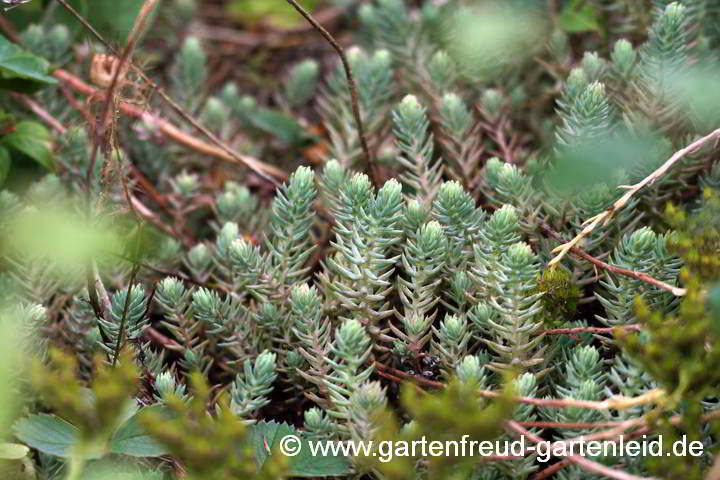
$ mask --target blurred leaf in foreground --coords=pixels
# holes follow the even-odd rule
[[[303,25],[305,21],[290,4],[285,1],[251,0],[235,0],[228,4],[227,8],[231,15],[244,24],[252,26],[261,24],[263,23],[275,28],[284,29],[294,28]],[[318,4],[318,0],[299,0],[298,2],[302,7],[311,12]]]
[[[489,80],[528,60],[541,44],[545,44],[546,26],[540,9],[532,5],[536,2],[521,2],[513,1],[483,1],[471,6],[461,6],[452,13],[446,21],[444,26],[445,48],[458,65],[462,66],[466,74],[478,80]]]

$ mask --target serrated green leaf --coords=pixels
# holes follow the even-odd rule
[[[71,424],[53,415],[38,414],[17,420],[13,425],[12,429],[16,437],[27,445],[49,455],[64,457],[69,457],[71,447],[75,444],[78,434],[78,429]]]
[[[26,93],[31,93],[48,85],[57,83],[56,79],[47,75],[50,67],[47,61],[24,50],[11,42],[4,36],[0,34],[0,90],[4,89]]]
[[[138,457],[156,457],[169,453],[167,448],[148,435],[137,419],[139,413],[148,410],[163,415],[170,414],[166,407],[159,405],[152,405],[139,410],[117,429],[111,438],[109,448],[112,453],[128,455]]]
[[[351,464],[349,459],[341,455],[313,456],[309,441],[303,437],[301,433],[285,423],[267,422],[259,422],[251,425],[251,439],[259,469],[261,469],[268,458],[274,446],[278,445],[283,438],[288,435],[293,435],[300,438],[300,449],[297,455],[289,457],[289,475],[293,477],[320,477],[346,475],[351,472]]]
[[[54,163],[51,148],[51,139],[50,132],[42,125],[36,122],[28,121],[21,121],[15,125],[12,132],[3,136],[0,140],[0,144],[4,145],[8,149],[17,151],[29,157],[47,169],[54,170]]]
[[[588,2],[584,0],[576,0],[567,4],[558,17],[558,23],[563,30],[569,33],[579,33],[600,30],[600,25],[598,19],[598,15],[594,7]]]
[[[255,458],[260,471],[267,460],[274,445],[279,443],[285,435],[295,435],[296,431],[290,426],[284,423],[268,422],[264,421],[251,425],[251,441],[255,454]]]
[[[294,457],[290,462],[290,475],[298,477],[321,477],[346,475],[351,472],[351,463],[349,459],[341,455],[337,455],[315,456],[311,455],[309,441],[303,438],[301,441],[302,448],[301,453]]]
[[[2,186],[7,178],[10,170],[11,162],[11,157],[9,151],[5,148],[0,146],[0,186]]]

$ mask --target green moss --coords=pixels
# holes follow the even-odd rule
[[[577,310],[578,301],[581,297],[581,293],[580,289],[572,280],[571,274],[565,268],[553,266],[543,271],[537,278],[537,286],[530,294],[544,293],[540,300],[543,306],[543,322],[549,328],[556,328],[564,324],[573,318]]]

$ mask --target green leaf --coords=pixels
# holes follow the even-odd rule
[[[272,449],[273,445],[280,442],[282,438],[288,435],[295,435],[296,431],[290,426],[284,423],[268,422],[262,421],[251,426],[251,440],[255,453],[255,458],[260,471],[268,458],[270,453],[268,449]],[[266,447],[265,442],[267,442],[267,449]]]
[[[9,152],[5,147],[0,146],[0,186],[2,186],[6,179],[9,173],[11,164],[11,157]]]
[[[69,457],[70,453],[70,448],[75,444],[78,434],[78,429],[71,424],[53,415],[41,415],[32,415],[26,418],[21,418],[14,423],[12,428],[16,437],[27,445],[49,455],[64,457]]]
[[[598,19],[598,15],[595,9],[590,3],[585,0],[574,0],[566,5],[558,17],[558,23],[563,30],[569,33],[577,33],[593,31],[600,31],[600,26]]]
[[[318,477],[347,475],[351,470],[351,464],[349,459],[341,455],[315,456],[311,455],[310,442],[302,437],[301,433],[285,423],[267,422],[259,422],[251,426],[251,440],[259,470],[263,466],[274,446],[279,444],[286,435],[293,435],[300,438],[299,451],[297,455],[289,457],[289,475],[293,477]]]
[[[169,411],[162,405],[151,405],[140,410],[131,417],[115,431],[110,441],[109,449],[113,453],[128,455],[138,457],[156,457],[169,453],[168,449],[149,436],[137,420],[139,413],[147,410],[164,415],[169,416]]]
[[[36,122],[28,121],[21,121],[15,125],[13,131],[0,139],[0,143],[10,150],[14,150],[24,154],[49,170],[54,170],[53,156],[50,148],[51,144],[51,139],[50,132],[42,125]]]
[[[15,443],[0,443],[0,459],[7,460],[16,459],[20,459],[26,456],[30,449],[24,445]]]
[[[285,143],[294,146],[299,146],[308,141],[311,137],[301,125],[292,117],[278,111],[265,108],[260,108],[250,114],[250,121],[256,128],[274,136]]]
[[[49,71],[49,62],[22,49],[18,46],[12,43],[4,36],[0,34],[0,90],[4,89],[27,93],[31,93],[48,85],[57,83],[56,79],[47,75]]]

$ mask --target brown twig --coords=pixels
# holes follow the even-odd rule
[[[169,228],[178,236],[182,238],[183,243],[187,246],[192,246],[196,243],[192,234],[185,224],[183,215],[170,207],[167,198],[159,193],[152,184],[138,168],[130,162],[127,163],[129,172],[134,178],[137,183],[138,190],[142,192],[157,205],[157,206],[174,220],[175,224]],[[135,196],[135,200],[140,201]]]
[[[136,197],[128,192],[127,197],[128,203],[131,209],[136,216],[147,221],[170,236],[171,237],[180,239],[186,247],[192,246],[193,242],[194,241],[172,226],[165,225],[155,214]]]
[[[136,17],[133,27],[128,36],[128,43],[136,43],[142,33],[145,29],[147,21],[158,0],[145,0]]]
[[[446,384],[436,381],[431,380],[421,377],[409,374],[406,372],[389,367],[381,362],[375,361],[376,368],[380,371],[388,372],[403,379],[408,380],[412,380],[420,384],[431,387],[436,388],[444,388]]]
[[[552,408],[581,408],[604,411],[609,409],[622,410],[654,402],[663,398],[666,393],[663,389],[655,389],[636,397],[613,397],[603,401],[592,401],[569,399],[542,399],[531,397],[518,396],[510,398],[514,402]],[[381,362],[375,361],[376,369],[390,373],[395,376],[408,380],[412,380],[418,383],[435,388],[444,388],[447,384],[412,375],[402,371],[389,367]],[[503,397],[503,393],[490,390],[478,390],[477,394],[485,398],[498,398]]]
[[[605,211],[586,220],[583,224],[585,227],[571,240],[555,248],[552,252],[557,254],[548,264],[549,266],[557,263],[574,247],[585,237],[591,233],[597,226],[607,224],[615,213],[626,205],[633,195],[647,185],[651,185],[662,176],[679,160],[685,156],[696,151],[706,144],[720,138],[720,127],[709,134],[695,141],[689,145],[676,152],[662,165],[646,177],[641,181],[633,185],[619,187],[628,190]]]
[[[524,427],[535,428],[546,428],[569,429],[589,429],[600,428],[615,427],[622,422],[620,421],[594,422],[565,422],[543,421],[518,421],[518,423]]]
[[[93,261],[89,261],[86,270],[86,282],[88,293],[89,301],[97,320],[103,319],[107,320],[110,319],[110,301],[106,291],[103,285]],[[98,329],[103,343],[109,344],[110,339],[100,323],[98,323]]]
[[[120,101],[117,106],[123,114],[140,119],[153,126],[167,138],[185,147],[196,151],[200,153],[233,163],[239,163],[236,159],[237,155],[242,158],[241,164],[249,166],[254,171],[259,170],[282,181],[287,180],[287,173],[271,165],[266,164],[255,158],[242,154],[229,155],[222,149],[194,137],[184,132],[174,125],[167,121],[131,104]],[[85,96],[103,96],[102,92],[96,88],[86,83],[72,74],[62,69],[56,69],[52,75],[61,80],[73,90]]]
[[[571,463],[569,459],[566,458],[538,472],[530,478],[532,480],[544,480]]]
[[[568,454],[565,458],[588,472],[600,474],[618,480],[639,480],[643,479],[648,480],[656,477],[639,477],[620,470],[610,468],[579,455]],[[509,429],[519,435],[532,441],[533,443],[538,444],[545,441],[542,438],[530,432],[514,421],[511,420],[505,423]],[[549,450],[555,454],[555,450]]]
[[[167,103],[184,119],[214,143],[219,151],[224,153],[223,159],[235,163],[244,165],[255,173],[275,186],[280,187],[276,179],[283,181],[287,180],[287,174],[281,170],[266,164],[246,155],[242,155],[236,152],[209,130],[200,124],[192,115],[187,112],[155,83],[140,70],[133,66],[139,74],[155,91],[163,100]]]
[[[98,39],[107,46],[108,45],[103,38],[86,19],[64,0],[56,0],[88,30]]]
[[[720,456],[716,456],[715,460],[711,468],[707,474],[705,478],[705,480],[720,480]]]
[[[677,296],[683,296],[687,293],[686,289],[674,286],[659,280],[645,273],[639,272],[616,266],[611,265],[593,256],[573,245],[569,245],[568,251],[588,261],[601,268],[617,274],[626,276],[637,279],[672,293]],[[555,232],[545,225],[540,224],[540,227],[549,234],[559,240],[562,238]],[[549,265],[555,264],[552,260]],[[720,129],[718,131],[720,135]]]
[[[0,15],[0,28],[11,41],[18,44],[20,43],[20,38],[16,30],[12,24],[4,17]]]
[[[613,441],[622,435],[625,440],[639,437],[645,434],[650,433],[650,429],[645,418],[641,417],[620,422],[616,422],[616,426],[610,429],[569,439],[561,440],[551,443],[548,450],[552,452],[556,444],[559,448],[567,450],[563,444],[578,443],[602,440],[606,440]],[[567,463],[560,462],[540,472],[535,476],[531,480],[541,480],[563,468]],[[712,411],[702,416],[700,420],[704,424],[720,417],[720,411]],[[668,421],[675,426],[682,421],[682,415],[678,414],[671,417]],[[635,427],[641,427],[627,434],[624,432]],[[516,422],[524,427],[529,426],[524,422]],[[556,468],[552,468],[559,464],[563,464]]]
[[[655,389],[636,397],[613,397],[603,401],[592,401],[569,399],[542,399],[530,397],[512,397],[511,400],[515,402],[539,406],[557,408],[581,408],[592,410],[606,411],[610,409],[617,410],[625,410],[637,406],[655,402],[665,397],[666,393],[663,389]],[[488,398],[499,398],[504,396],[501,392],[486,390],[479,390],[478,394],[483,397]]]
[[[173,351],[183,351],[185,348],[174,340],[164,335],[152,327],[147,327],[144,331],[150,339],[164,348]]]
[[[105,95],[105,100],[100,118],[99,126],[96,129],[90,161],[86,175],[86,182],[89,196],[91,188],[92,176],[95,169],[97,155],[100,145],[100,138],[104,137],[105,130],[110,121],[109,117],[114,103],[114,96],[121,74],[124,70],[125,65],[131,63],[131,56],[137,42],[139,35],[144,28],[146,21],[154,6],[157,0],[145,0],[135,19],[132,29],[128,36],[127,43],[120,56]],[[64,0],[57,0],[60,4],[82,23],[84,27],[92,32],[94,36],[101,38],[100,34],[76,11]]]
[[[296,0],[287,0],[287,2],[295,8],[328,42],[337,53],[341,60],[347,78],[351,99],[351,105],[361,145],[366,158],[368,173],[374,185],[379,187],[379,180],[374,158],[368,144],[360,112],[357,92],[357,88],[351,67],[343,49],[330,33],[319,24],[303,7],[298,4]]]
[[[172,276],[179,278],[179,279],[197,286],[207,288],[217,288],[217,286],[196,280],[186,275],[180,271],[175,270],[175,271],[166,270],[152,265],[135,260],[121,254],[114,252],[106,252],[110,255],[133,264],[138,264],[142,267],[165,277]]]
[[[587,260],[599,267],[614,273],[637,279],[672,293],[677,296],[682,296],[686,295],[687,289],[674,286],[659,280],[645,273],[639,272],[624,268],[611,265],[590,255],[576,247],[571,247],[571,252]]]
[[[267,168],[261,168],[261,162],[237,153],[210,131],[199,123],[191,114],[186,111],[138,67],[131,62],[127,62],[128,66],[167,103],[171,106],[174,111],[214,143],[217,147],[213,147],[191,137],[188,137],[195,143],[199,142],[199,146],[210,147],[210,150],[214,150],[214,156],[243,165],[251,169],[258,175],[278,187],[279,185],[275,178],[280,178],[283,182],[287,177],[286,173],[273,167]],[[69,6],[65,0],[57,0],[91,32],[95,38],[103,44],[109,52],[118,57],[118,51],[98,33],[82,16]],[[120,109],[124,110],[127,105],[121,102]],[[136,117],[143,117],[143,114],[137,115],[139,109],[135,109]],[[171,125],[166,125],[176,130],[176,134],[181,132]],[[271,170],[281,175],[274,175],[266,170]],[[223,152],[225,155],[218,155],[218,151]],[[182,135],[187,139],[188,135]]]
[[[553,442],[550,446],[551,451],[555,448],[566,449],[571,444],[584,443],[602,440],[614,441],[622,437],[626,439],[638,438],[640,436],[650,433],[650,425],[645,417],[640,417],[619,422],[617,425],[609,429]],[[708,423],[716,419],[720,418],[720,411],[716,410],[702,415],[700,419],[701,424]],[[678,425],[683,419],[682,414],[677,414],[668,419],[669,423],[673,425]],[[626,434],[627,430],[637,427],[640,427],[635,430]]]
[[[549,334],[566,334],[570,335],[578,333],[584,333],[613,334],[620,330],[641,331],[642,325],[632,324],[630,325],[625,325],[614,327],[585,327],[563,328],[540,330],[536,335]]]
[[[108,124],[113,103],[115,89],[123,66],[129,59],[135,44],[134,36],[130,35],[126,45],[107,91],[100,119],[99,125],[96,125],[89,165],[86,173],[87,215],[89,221],[92,213],[91,204],[92,178],[97,160],[97,155],[100,148],[101,139]],[[91,274],[94,269],[91,261],[87,267],[87,286],[90,300],[96,316],[99,320],[99,307],[96,286]],[[133,280],[138,268],[134,265],[131,278],[131,285],[128,289],[114,356],[112,362],[114,367],[119,354],[129,299]],[[64,7],[95,35],[100,36],[87,21],[64,0],[57,0]],[[136,19],[134,27],[143,25],[149,12],[145,7],[149,4],[153,4],[156,0],[146,0],[141,12]],[[102,334],[104,343],[108,343],[106,335]],[[137,34],[137,30],[133,28],[133,33]],[[106,315],[105,319],[110,320]]]
[[[49,126],[60,134],[64,134],[67,132],[67,128],[65,127],[46,110],[29,97],[15,92],[10,92],[12,97],[25,106],[42,120]]]
[[[396,383],[401,383],[405,380],[380,369],[376,369],[376,373],[380,376]],[[417,385],[413,383],[413,385],[418,393],[422,393],[423,394],[428,393],[423,390]]]
[[[236,46],[254,48],[261,46],[264,48],[274,49],[287,48],[307,43],[307,34],[289,33],[271,31],[265,32],[241,31],[216,25],[192,25],[191,30],[192,34],[204,39],[229,44],[236,48]]]

